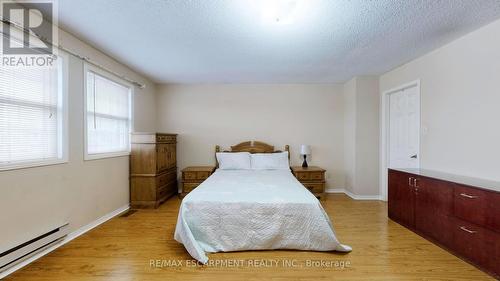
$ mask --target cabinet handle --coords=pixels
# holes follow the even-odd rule
[[[460,229],[468,233],[473,234],[477,233],[477,231],[470,230],[465,227],[466,226],[461,226]]]
[[[417,182],[418,179],[416,178],[414,178],[414,185],[413,186],[417,188],[418,187]]]
[[[465,197],[470,199],[474,199],[479,197],[477,196],[469,195],[464,193],[461,193],[460,196]]]
[[[409,177],[408,181],[408,185],[411,187],[413,187],[412,183],[413,179],[412,177]]]

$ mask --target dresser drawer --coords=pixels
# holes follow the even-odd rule
[[[165,199],[165,197],[176,193],[178,192],[177,185],[176,183],[172,183],[172,182],[167,185],[163,186],[157,188],[157,196],[156,200],[160,200]]]
[[[320,181],[324,180],[324,172],[311,172],[310,175],[310,180],[318,180]]]
[[[302,180],[310,180],[311,178],[311,174],[308,172],[296,172],[296,176],[299,181]]]
[[[187,172],[183,172],[183,180],[188,181],[196,180],[198,176],[197,174],[198,173],[193,171],[189,171]]]
[[[499,193],[458,185],[457,185],[454,191],[454,214],[456,217],[468,222],[481,226],[500,233],[500,195]]]
[[[199,186],[199,183],[183,183],[182,193],[186,193],[190,192],[198,186]]]
[[[160,187],[164,186],[175,181],[176,181],[176,174],[174,170],[173,172],[169,172],[161,174],[162,175],[157,176],[156,180],[157,182],[157,186]]]
[[[156,200],[159,200],[166,195],[167,191],[167,186],[165,185],[163,186],[161,186],[157,188],[157,196]]]
[[[201,180],[202,181],[206,179],[210,176],[210,173],[206,171],[200,171],[202,172],[197,172],[196,174],[197,180]]]
[[[325,184],[323,183],[303,183],[303,184],[307,189],[313,193],[322,193],[324,192]]]
[[[175,143],[176,141],[176,136],[170,135],[164,135],[158,134],[156,137],[156,141],[160,143]]]
[[[186,181],[203,181],[209,177],[210,176],[210,172],[204,171],[185,171],[187,172],[183,172],[183,180]]]

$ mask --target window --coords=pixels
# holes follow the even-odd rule
[[[85,113],[86,127],[86,134],[85,160],[128,155],[130,150],[131,114],[131,100],[132,86],[95,67],[86,64],[86,109]]]
[[[66,94],[67,72],[67,56],[58,56],[55,64],[51,67],[20,66],[16,67],[0,67],[0,170],[4,170],[61,163],[67,162],[67,98]]]

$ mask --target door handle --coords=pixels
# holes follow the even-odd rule
[[[413,181],[413,177],[409,177],[408,181],[408,185],[411,187],[413,187],[412,183]]]
[[[413,159],[417,159],[418,157],[418,155],[416,154],[413,155],[409,158]]]

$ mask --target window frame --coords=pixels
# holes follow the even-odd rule
[[[57,135],[58,143],[58,148],[61,157],[42,160],[44,159],[36,160],[18,161],[11,164],[3,165],[0,164],[0,172],[3,171],[38,167],[65,164],[69,162],[69,118],[69,96],[68,91],[69,55],[62,51],[58,50],[56,56],[62,60],[60,65],[61,69],[58,73],[58,107],[61,106],[61,120],[58,120],[58,126],[60,134]]]
[[[83,77],[84,91],[83,115],[84,123],[84,160],[88,161],[109,158],[129,156],[131,152],[131,137],[130,135],[133,130],[133,106],[134,86],[130,83],[119,77],[100,68],[89,63],[85,62],[84,65],[84,73]],[[88,129],[87,90],[88,73],[92,72],[96,75],[98,75],[115,83],[123,86],[129,88],[129,131],[127,149],[122,151],[108,152],[99,153],[91,154],[88,153]]]

